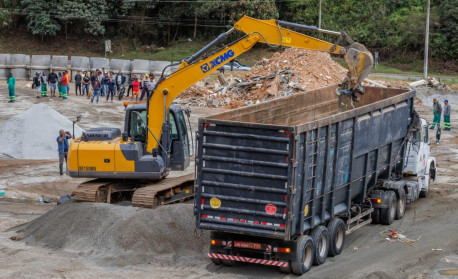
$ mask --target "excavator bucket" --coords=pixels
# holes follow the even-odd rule
[[[349,68],[347,79],[348,85],[347,89],[352,91],[357,90],[362,81],[368,76],[373,66],[374,61],[372,54],[362,45],[358,43],[353,43],[346,48],[346,53],[344,58]]]

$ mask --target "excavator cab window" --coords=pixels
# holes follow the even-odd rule
[[[142,111],[138,111],[139,114],[135,113],[131,113],[131,116],[130,129],[129,133],[132,139],[132,141],[138,141],[144,143],[146,142],[147,134],[146,119],[147,112],[148,111],[144,110]]]

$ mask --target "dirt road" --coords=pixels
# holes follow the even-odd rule
[[[5,191],[6,197],[0,197],[0,278],[25,278],[48,277],[91,278],[97,277],[112,278],[206,278],[210,277],[227,278],[297,278],[296,276],[280,274],[277,269],[261,266],[239,264],[233,267],[215,266],[204,255],[197,257],[194,263],[177,263],[173,257],[168,261],[154,262],[131,259],[128,264],[119,263],[119,254],[113,252],[103,263],[93,260],[92,254],[78,247],[79,236],[71,234],[71,229],[66,237],[76,244],[70,248],[57,249],[48,243],[38,244],[28,240],[11,241],[10,237],[18,235],[16,226],[32,221],[48,212],[55,207],[55,199],[63,194],[71,192],[83,180],[58,176],[57,162],[52,160],[37,160],[33,161],[2,158],[0,162],[0,189]],[[458,180],[455,176],[458,170],[458,130],[452,127],[452,132],[442,132],[442,140],[440,144],[431,144],[432,154],[437,157],[439,177],[433,187],[429,197],[408,206],[405,218],[394,223],[391,228],[402,231],[409,239],[417,239],[416,248],[400,242],[389,243],[380,233],[389,228],[381,225],[368,225],[348,235],[343,253],[335,258],[328,258],[327,263],[314,268],[302,278],[458,278],[458,274],[452,275],[443,275],[444,270],[458,269]],[[122,127],[123,109],[119,102],[104,104],[92,105],[83,97],[74,97],[72,93],[67,101],[57,100],[37,100],[32,89],[18,88],[17,101],[13,106],[7,103],[6,86],[2,83],[0,87],[0,125],[10,117],[17,114],[38,102],[45,102],[64,115],[71,119],[79,113],[83,113],[82,128],[101,126]],[[211,113],[211,108],[193,108],[193,126],[196,125],[198,117]],[[428,122],[432,121],[431,108],[420,106],[416,109]],[[116,205],[106,205],[109,210],[132,211],[131,207]],[[186,239],[178,238],[176,244],[186,246]],[[458,123],[458,113],[452,116],[452,123]],[[42,197],[53,202],[49,203],[39,202]],[[431,142],[434,142],[435,133],[430,133]],[[127,236],[142,237],[134,233]],[[101,244],[105,241],[100,237]]]

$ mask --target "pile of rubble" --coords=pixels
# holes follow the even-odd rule
[[[346,74],[347,70],[331,59],[328,53],[300,49],[290,48],[280,53],[276,53],[269,59],[264,58],[252,67],[251,71],[244,75],[244,77],[239,79],[230,75],[225,76],[219,73],[217,82],[210,82],[208,79],[200,81],[184,92],[179,97],[181,103],[197,106],[224,106],[228,108],[236,108],[242,106],[254,104],[277,98],[310,90],[329,85],[340,83]]]

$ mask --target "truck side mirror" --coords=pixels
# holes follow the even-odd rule
[[[127,132],[123,132],[122,135],[122,140],[123,142],[127,142],[128,140],[128,133]]]

